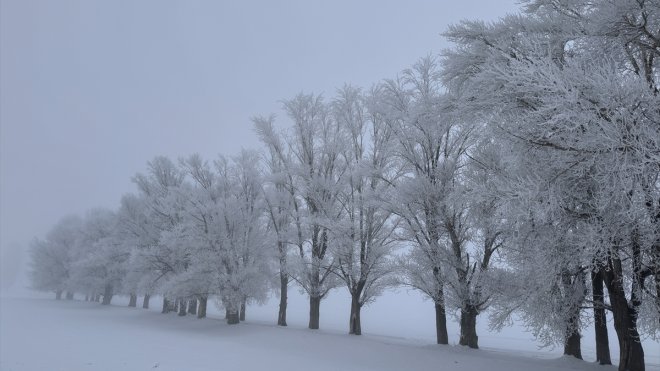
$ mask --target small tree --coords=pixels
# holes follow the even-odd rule
[[[54,291],[56,295],[56,299],[61,299],[62,292],[69,289],[68,284],[74,257],[73,251],[82,225],[82,220],[76,216],[68,216],[60,220],[49,232],[44,240],[35,239],[31,246],[31,270],[30,275],[32,288],[41,291]]]

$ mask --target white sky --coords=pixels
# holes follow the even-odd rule
[[[117,208],[122,194],[135,190],[130,178],[157,154],[176,158],[197,152],[209,159],[220,153],[231,155],[243,148],[258,148],[249,117],[279,112],[279,100],[291,97],[301,91],[331,94],[345,82],[366,87],[382,79],[392,77],[427,53],[437,54],[448,45],[439,35],[448,25],[465,18],[491,20],[516,11],[516,0],[465,0],[461,1],[387,0],[209,1],[121,0],[105,1],[83,0],[0,0],[0,244],[5,270],[18,246],[26,247],[34,236],[42,236],[62,216],[96,207]]]

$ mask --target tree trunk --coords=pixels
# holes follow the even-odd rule
[[[478,349],[478,338],[476,330],[476,323],[478,312],[473,306],[469,305],[468,304],[467,308],[461,310],[460,327],[460,337],[459,344],[463,346],[467,346],[474,349]]]
[[[61,300],[62,296],[62,290],[56,290],[56,300]]]
[[[656,293],[655,299],[657,308],[660,308],[660,243],[655,244],[655,255],[652,261],[654,266],[653,273],[655,283]]]
[[[608,261],[608,269],[603,272],[604,281],[608,291],[613,315],[615,331],[616,331],[619,344],[620,352],[619,371],[644,371],[645,369],[643,348],[640,340],[636,322],[636,309],[628,303],[623,286],[622,277],[622,269],[620,260],[609,256]]]
[[[205,318],[206,316],[207,300],[208,300],[206,296],[203,296],[199,298],[199,305],[197,313],[197,318]]]
[[[349,320],[349,334],[361,335],[361,318],[360,320],[361,305],[359,299],[360,294],[351,293],[351,310]]]
[[[187,302],[185,299],[181,298],[179,298],[178,300],[177,298],[178,306],[178,316],[186,316],[187,314]]]
[[[592,281],[592,290],[594,310],[594,325],[595,331],[596,353],[597,362],[602,365],[611,365],[611,361],[607,325],[606,313],[604,305],[604,293],[602,272],[598,271],[592,271],[591,275]]]
[[[287,326],[286,315],[287,310],[288,288],[288,274],[280,272],[280,299],[278,316],[278,320],[277,324],[280,326]]]
[[[227,309],[226,314],[226,323],[230,325],[240,324],[239,314],[239,310],[238,310],[234,308],[232,309]]]
[[[280,271],[280,299],[278,317],[278,326],[287,326],[286,315],[287,310],[288,290],[289,277],[287,271],[287,263],[286,246],[284,242],[278,240],[278,244]]]
[[[96,302],[101,302],[101,294],[96,294],[95,299]]]
[[[136,307],[137,303],[137,295],[131,292],[128,306],[131,307]]]
[[[66,294],[66,300],[73,300],[74,296],[74,293],[70,291],[67,291]]]
[[[243,299],[243,300],[240,306],[239,320],[241,321],[245,321],[246,307],[246,299]]]
[[[195,299],[190,299],[188,302],[188,313],[192,315],[196,315],[197,313],[197,300]]]
[[[147,309],[149,308],[150,296],[149,294],[145,294],[144,299],[143,297],[143,302],[142,307],[143,309]]]
[[[569,317],[565,325],[564,334],[564,355],[568,355],[582,360],[580,339],[581,339],[579,320],[580,316],[580,308],[581,302],[585,299],[586,291],[586,278],[584,273],[580,272],[576,274],[568,270],[568,268],[564,267],[561,274],[561,284],[564,290],[563,296],[567,307]]]
[[[448,334],[446,320],[446,314],[445,309],[444,302],[440,301],[441,302],[435,302],[436,326],[436,330],[437,344],[448,344]]]
[[[308,329],[319,329],[320,317],[320,309],[321,297],[314,297],[310,296],[310,305],[309,320]]]
[[[162,313],[169,313],[171,310],[171,305],[169,301],[166,297],[163,297]]]
[[[564,355],[569,355],[582,360],[581,351],[581,347],[580,340],[581,336],[579,330],[574,328],[570,328],[573,327],[569,325],[569,329],[567,329],[567,334],[565,338],[564,347]]]
[[[88,302],[89,300],[89,294],[86,294],[85,297],[85,301]]]
[[[104,289],[103,299],[102,304],[104,305],[108,305],[112,302],[111,301],[113,294],[113,289],[112,285],[108,284],[107,284]]]

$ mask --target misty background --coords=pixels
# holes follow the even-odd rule
[[[64,215],[83,213],[93,207],[117,208],[121,195],[136,190],[130,178],[146,167],[146,162],[159,154],[175,158],[196,153],[210,159],[220,153],[233,155],[243,148],[260,148],[250,120],[252,116],[281,112],[279,100],[289,98],[301,91],[331,94],[345,83],[366,87],[384,78],[391,78],[423,56],[439,54],[448,45],[439,34],[450,24],[466,18],[493,20],[517,9],[515,0],[432,1],[352,0],[329,1],[176,1],[0,0],[0,252],[2,289],[23,289],[28,280],[16,278],[27,270],[29,241],[42,236]],[[288,125],[280,113],[278,125]]]

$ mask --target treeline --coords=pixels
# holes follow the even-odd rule
[[[330,100],[316,94],[300,94],[282,103],[290,127],[277,130],[274,116],[253,118],[255,130],[264,148],[259,152],[246,151],[210,162],[195,155],[175,161],[160,156],[149,162],[146,171],[133,177],[138,192],[123,197],[118,211],[94,209],[84,217],[64,217],[44,239],[33,242],[33,284],[36,289],[85,294],[109,304],[113,294],[129,295],[132,307],[142,295],[145,309],[152,294],[164,297],[163,310],[193,311],[203,318],[209,297],[226,310],[228,324],[239,323],[247,303],[264,301],[272,291],[280,297],[278,324],[286,327],[287,291],[294,284],[309,296],[309,329],[319,329],[321,300],[334,288],[345,287],[351,296],[349,333],[361,334],[360,310],[390,287],[405,285],[426,294],[435,305],[437,343],[448,344],[447,315],[454,315],[460,323],[460,344],[477,349],[476,317],[488,309],[491,326],[502,327],[516,314],[544,344],[562,344],[566,353],[581,359],[580,338],[588,325],[595,328],[598,362],[610,364],[607,316],[612,315],[621,353],[619,370],[645,370],[640,334],[657,338],[660,330],[660,99],[658,95],[660,40],[660,2],[631,0],[613,2],[526,0],[522,12],[491,24],[475,21],[452,25],[443,35],[456,45],[437,59],[428,56],[395,77],[363,90],[346,84]]]

